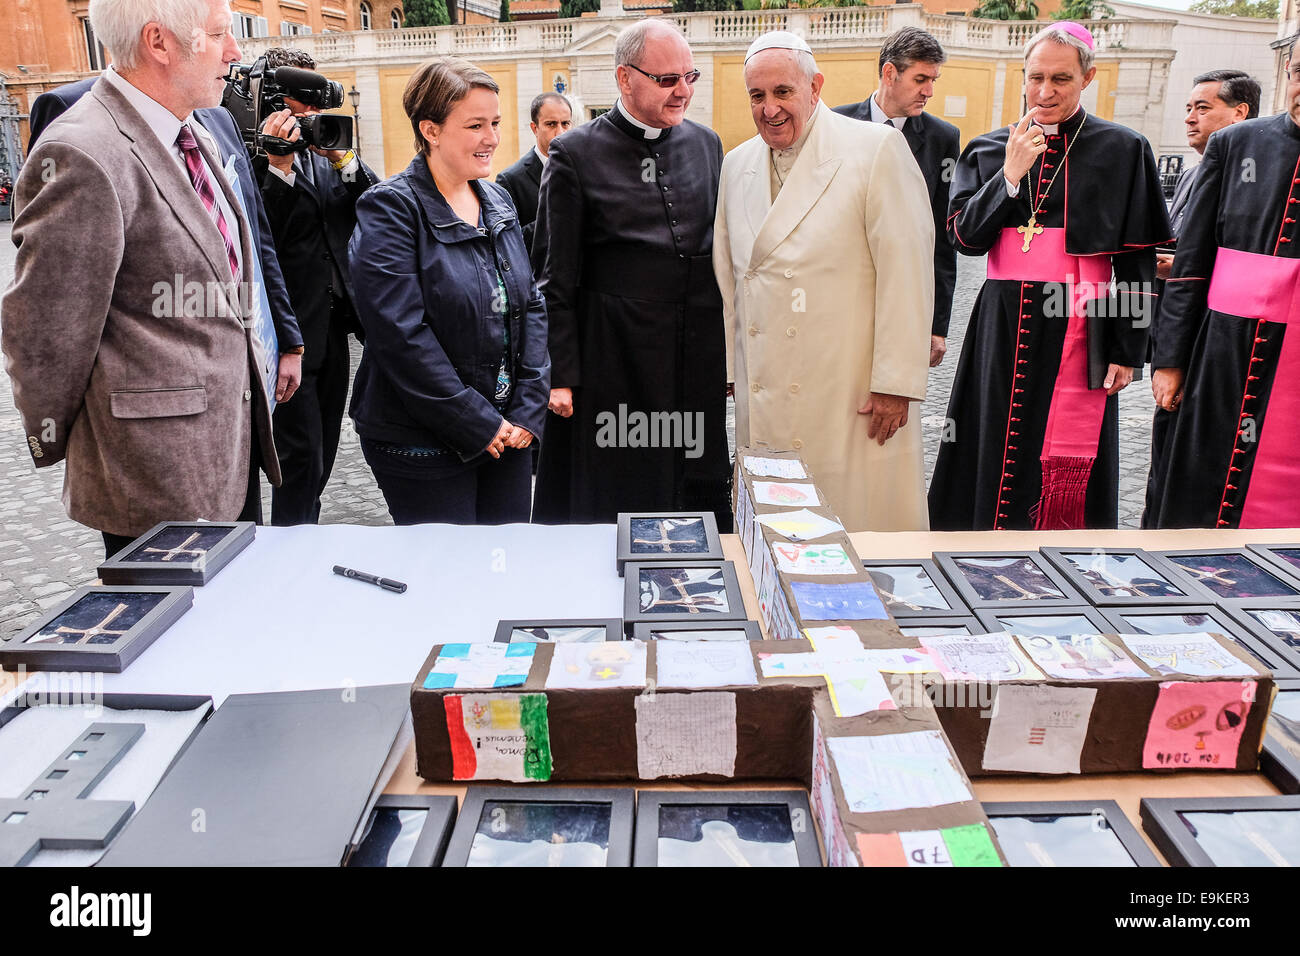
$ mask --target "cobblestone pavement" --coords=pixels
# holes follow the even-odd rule
[[[92,582],[103,555],[100,535],[68,519],[61,504],[62,466],[34,470],[14,404],[7,373],[0,368],[0,549],[0,638],[22,627],[43,610],[63,599],[73,588]],[[391,524],[386,506],[362,455],[350,421],[345,419],[336,466],[322,500],[322,523]],[[1153,402],[1145,380],[1121,394],[1121,510],[1120,527],[1136,527],[1141,511],[1149,457],[1148,444]],[[965,326],[983,275],[983,260],[960,257],[949,350],[942,365],[931,372],[929,394],[923,410],[927,475],[931,472]],[[0,289],[9,287],[16,253],[10,240],[10,223],[0,223]],[[270,489],[264,485],[264,511],[269,519]],[[734,444],[734,416],[728,408],[728,432]],[[354,343],[352,358],[354,371],[361,349]]]

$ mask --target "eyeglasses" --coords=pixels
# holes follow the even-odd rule
[[[657,75],[649,73],[634,65],[626,64],[631,68],[651,79],[661,88],[670,89],[676,86],[680,80],[685,79],[688,85],[694,85],[701,76],[701,71],[697,69],[684,74],[676,73]]]

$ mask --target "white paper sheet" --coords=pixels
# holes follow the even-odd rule
[[[829,737],[827,743],[839,774],[842,789],[850,810],[856,813],[868,813],[945,805],[975,799],[954,763],[948,746],[939,730],[874,736]]]
[[[681,642],[655,641],[656,686],[660,688],[701,688],[731,686],[755,686],[758,682],[753,661],[753,654],[748,642]]]
[[[800,461],[796,459],[778,459],[765,457],[743,456],[743,462],[745,471],[754,476],[783,478],[784,479],[807,479],[807,474]]]
[[[816,487],[811,483],[772,481],[755,481],[753,485],[755,499],[758,503],[771,506],[799,508],[818,507],[821,503]]]
[[[1118,636],[1126,647],[1145,664],[1161,675],[1180,674],[1199,676],[1254,676],[1256,671],[1232,654],[1208,633],[1148,635],[1124,634]]]
[[[810,575],[832,575],[855,574],[859,571],[843,546],[837,543],[803,543],[774,541],[772,547],[778,569],[783,573]]]
[[[803,508],[795,511],[773,513],[759,516],[755,520],[789,539],[805,541],[817,539],[844,530],[843,526],[838,522]]]
[[[998,687],[983,758],[984,770],[1059,774],[1080,772],[1080,760],[1096,695],[1096,688],[1008,685]]]
[[[922,646],[930,652],[945,679],[989,682],[1030,679],[1040,680],[1044,677],[1019,647],[1011,635],[1004,632],[980,635],[955,637],[925,636],[918,638]]]
[[[638,688],[646,686],[647,658],[646,642],[640,641],[620,641],[591,644],[553,644],[554,654],[545,686],[549,689],[582,689],[608,687],[629,687]]]

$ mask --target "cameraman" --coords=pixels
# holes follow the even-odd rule
[[[300,326],[304,345],[302,381],[294,400],[277,406],[273,418],[275,444],[279,453],[283,484],[272,492],[271,524],[283,526],[318,522],[321,496],[329,478],[337,451],[348,387],[349,365],[348,333],[361,331],[355,313],[346,249],[356,222],[355,205],[362,192],[380,180],[350,149],[323,151],[313,146],[284,156],[254,157],[254,165],[289,297]],[[260,131],[295,143],[302,138],[296,117],[319,113],[321,109],[285,95],[285,109],[268,116]],[[315,61],[303,51],[274,47],[266,52],[266,70],[285,66],[315,71]]]

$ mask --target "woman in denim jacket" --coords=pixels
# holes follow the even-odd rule
[[[367,191],[357,205],[358,222],[349,249],[358,312],[366,337],[350,409],[366,457],[397,525],[432,522],[495,524],[530,520],[530,445],[540,434],[550,393],[545,306],[534,282],[517,215],[507,192],[486,180],[499,138],[498,86],[488,74],[464,60],[445,58],[422,65],[410,79],[402,99],[420,151],[407,169]]]

